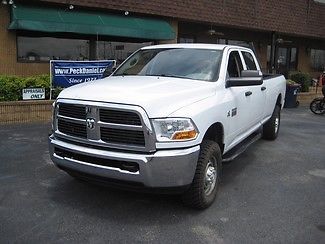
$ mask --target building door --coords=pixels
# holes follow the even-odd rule
[[[287,79],[290,71],[295,71],[297,68],[297,48],[295,47],[289,47],[279,46],[278,48],[277,46],[276,57],[276,73],[279,74],[283,74]]]

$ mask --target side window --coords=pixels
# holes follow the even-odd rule
[[[242,52],[243,57],[246,64],[247,69],[250,70],[257,70],[257,66],[256,65],[253,57],[251,53],[247,52]]]
[[[240,77],[241,75],[241,71],[243,70],[243,66],[241,61],[240,56],[238,51],[232,51],[229,56],[228,64],[227,68],[227,72],[229,77]]]

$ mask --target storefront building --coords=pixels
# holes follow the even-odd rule
[[[0,4],[0,74],[28,76],[38,74],[49,73],[49,60],[55,59],[66,60],[92,60],[115,59],[119,63],[134,51],[143,46],[162,43],[174,43],[178,42],[197,43],[217,43],[242,45],[250,47],[257,53],[263,72],[275,72],[287,75],[292,71],[298,71],[309,72],[315,77],[325,69],[325,4],[320,0],[289,0],[285,1],[265,0],[252,1],[240,0],[218,0],[214,1],[198,0],[163,0],[150,0],[146,1],[132,0],[60,0],[18,1],[2,0]]]

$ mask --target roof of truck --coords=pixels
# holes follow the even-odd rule
[[[222,50],[226,48],[226,47],[230,47],[234,48],[250,50],[250,49],[245,47],[233,45],[214,44],[206,44],[194,43],[196,44],[190,43],[179,43],[175,44],[166,44],[147,46],[140,49],[150,49],[169,48],[188,48],[203,49],[207,49]]]
[[[200,44],[194,43],[196,44],[188,43],[178,43],[176,44],[165,44],[148,46],[141,48],[144,49],[148,49],[165,48],[188,48],[211,49],[220,50],[224,49],[227,45],[215,44]]]

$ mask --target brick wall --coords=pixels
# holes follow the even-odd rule
[[[275,31],[283,33],[321,38],[325,39],[325,5],[309,0],[228,0],[165,0],[103,0],[39,0],[43,2],[61,3],[65,4],[69,3],[82,6],[88,7],[123,11],[127,10],[132,14],[131,12],[169,17],[189,21],[196,21],[237,27],[254,29],[258,30]]]
[[[3,124],[17,123],[38,122],[42,121],[47,122],[51,121],[52,112],[52,105],[53,101],[48,101],[42,100],[44,101],[27,101],[5,102],[0,102],[0,125]]]
[[[0,74],[13,74],[23,76],[28,76],[38,74],[42,74],[49,73],[49,63],[17,63],[16,35],[15,32],[9,32],[7,29],[10,19],[10,14],[8,6],[0,4]]]

